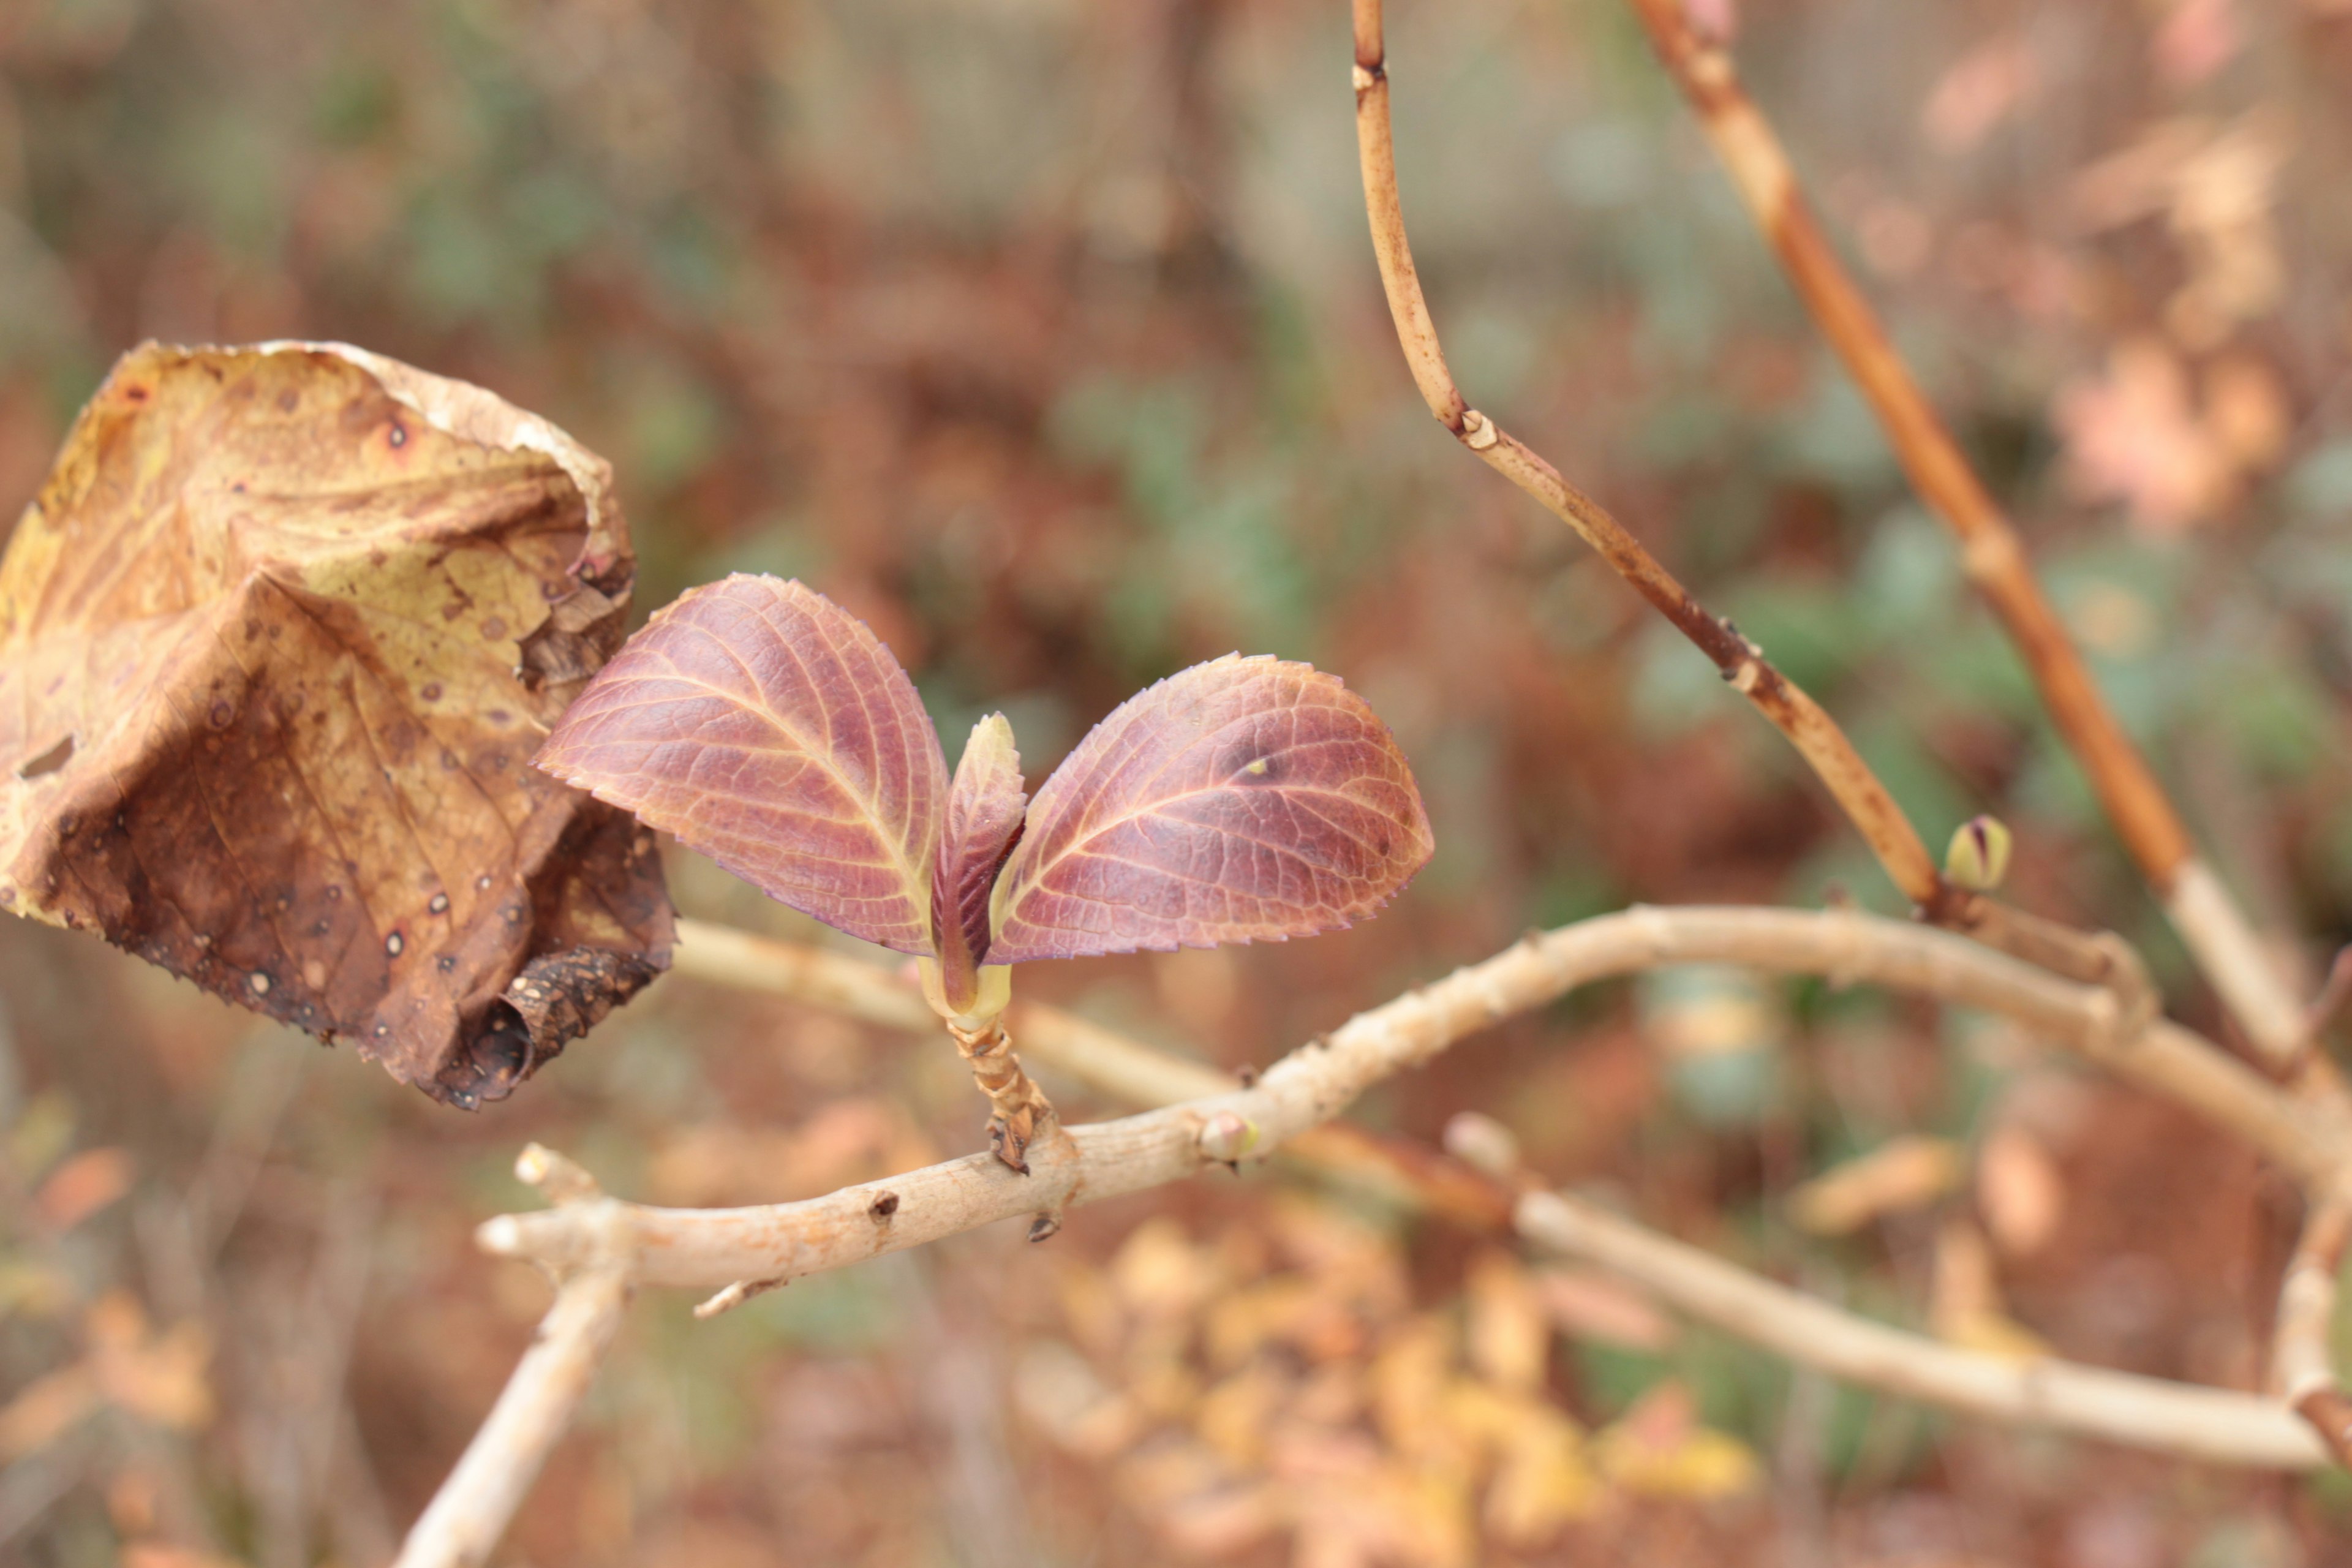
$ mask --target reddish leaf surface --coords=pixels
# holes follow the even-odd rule
[[[949,783],[932,722],[897,660],[861,621],[800,583],[740,574],[692,591],[655,616],[567,710],[536,759],[538,766],[667,831],[779,900],[846,932],[907,953],[931,954],[931,878]]]
[[[997,881],[991,963],[1301,936],[1345,926],[1379,910],[1430,857],[1433,841],[1412,773],[1384,724],[1336,678],[1295,662],[1231,656],[1181,672],[1129,700],[1096,728],[1037,793],[1022,840]]]
[[[1027,803],[1013,730],[1002,713],[984,718],[975,725],[952,780],[933,890],[934,921],[947,997],[952,1005],[966,1005],[971,994],[972,970],[988,956],[990,901],[994,880],[1022,830]]]
[[[464,1105],[499,1096],[667,964],[671,916],[648,831],[523,766],[532,738],[619,640],[634,565],[606,466],[551,426],[485,392],[339,344],[257,349],[142,348],[126,356],[84,411],[0,567],[0,906],[99,934],[220,996],[359,1048],[438,1098]]]

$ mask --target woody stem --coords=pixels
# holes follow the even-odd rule
[[[1055,1113],[1048,1099],[1022,1068],[999,1014],[971,1026],[957,1019],[947,1020],[948,1030],[972,1070],[975,1082],[991,1104],[992,1115],[990,1131],[992,1151],[1003,1163],[1024,1175],[1029,1173],[1026,1152],[1038,1136],[1052,1123]]]

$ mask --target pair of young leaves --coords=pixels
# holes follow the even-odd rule
[[[1003,1005],[1003,967],[1018,962],[1311,935],[1374,913],[1428,859],[1433,842],[1408,764],[1380,719],[1335,677],[1272,658],[1228,656],[1185,670],[1131,698],[1089,733],[1031,800],[1025,795],[1011,728],[1000,714],[979,721],[950,783],[936,731],[897,659],[861,621],[802,584],[740,574],[690,592],[656,616],[567,710],[536,760],[541,768],[666,830],[779,900],[850,934],[925,959],[933,1005],[950,1016],[992,1013]]]

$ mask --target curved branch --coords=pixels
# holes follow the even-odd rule
[[[2352,1464],[2352,1404],[2332,1364],[2329,1347],[2347,1242],[2352,1239],[2352,1205],[2332,1195],[2314,1203],[2281,1286],[2272,1356],[2274,1390],[2316,1433],[2340,1464]]]
[[[2329,1463],[2329,1452],[2285,1405],[2248,1394],[2200,1387],[2053,1360],[2008,1357],[1966,1351],[1841,1310],[1564,1194],[1537,1193],[1521,1199],[1514,1218],[1518,1235],[1535,1246],[1601,1265],[1646,1286],[1675,1307],[1744,1340],[1847,1381],[2009,1424],[2045,1427],[2210,1462],[2278,1468],[2315,1468]]]
[[[2246,1140],[2315,1191],[2333,1184],[2345,1164],[2327,1110],[2299,1100],[2191,1032],[2166,1020],[2133,1017],[2109,989],[2070,982],[1946,931],[1859,912],[1688,906],[1641,907],[1529,937],[1504,952],[1364,1015],[1328,1037],[1334,1046],[1408,1014],[1420,996],[1476,994],[1481,1004],[1446,1015],[1455,1032],[1425,1047],[1430,1055],[1465,1033],[1513,1013],[1546,1005],[1579,985],[1609,976],[1673,963],[1723,963],[1906,990],[2011,1017],[2132,1082],[2187,1106]],[[876,1023],[929,1031],[935,1020],[892,972],[860,961],[681,921],[674,971],[834,1007]],[[1009,1015],[1037,1063],[1087,1077],[1114,1099],[1157,1103],[1209,1093],[1225,1079],[1187,1064],[1171,1079],[1169,1060],[1057,1009],[1019,1002]],[[1319,1054],[1312,1046],[1280,1063],[1274,1072]]]
[[[1696,1318],[1845,1380],[2015,1425],[2040,1426],[2213,1462],[2302,1469],[2326,1464],[2328,1452],[2281,1401],[2047,1360],[2021,1360],[1965,1351],[1831,1307],[1565,1194],[1520,1194],[1458,1162],[1339,1122],[1311,1128],[1288,1144],[1288,1152],[1474,1226],[1612,1268]],[[2073,985],[1946,933],[1861,914],[1684,907],[1628,910],[1534,939],[1443,982],[1495,1016],[1545,1004],[1575,984],[1673,963],[1722,962],[1888,984],[2006,1013],[2247,1131],[2316,1183],[2329,1177],[2323,1132],[2305,1108],[2188,1032],[2156,1024],[2132,1041],[2114,1038],[2115,999],[2098,988]],[[826,1004],[864,1018],[929,1032],[929,1017],[900,1011],[904,983],[879,966],[685,922],[676,968],[686,974],[815,1002],[779,977],[814,976]],[[1023,1027],[1037,1060],[1118,1099],[1158,1104],[1238,1088],[1213,1068],[1164,1056],[1059,1010],[1029,1003]],[[1343,1029],[1328,1048],[1348,1048]]]
[[[708,1306],[720,1310],[773,1284],[1009,1218],[1136,1190],[1279,1145],[1357,1179],[1376,1172],[1433,1212],[1600,1261],[1729,1331],[1843,1377],[1999,1418],[2231,1463],[2289,1467],[2324,1462],[2319,1438],[2271,1401],[2046,1362],[2021,1363],[1956,1350],[1843,1313],[1563,1196],[1519,1196],[1490,1177],[1428,1151],[1412,1152],[1328,1120],[1375,1079],[1429,1058],[1460,1037],[1604,976],[1678,963],[1723,962],[1889,984],[2007,1015],[2241,1132],[2315,1190],[2333,1191],[2339,1175],[2319,1110],[2296,1100],[2180,1028],[2126,1015],[2112,991],[2073,984],[1946,932],[1851,912],[1642,908],[1540,935],[1367,1013],[1285,1058],[1248,1088],[1202,1064],[1171,1058],[1058,1010],[1029,1004],[1016,1012],[1036,1058],[1118,1098],[1171,1105],[1146,1115],[1067,1130],[1021,1178],[990,1155],[975,1155],[799,1203],[727,1210],[668,1210],[613,1201],[570,1162],[532,1146],[517,1171],[556,1202],[549,1211],[492,1218],[477,1233],[486,1250],[532,1258],[562,1280],[556,1303],[488,1419],[411,1534],[395,1568],[467,1568],[485,1560],[583,1396],[635,1282],[724,1289]],[[681,922],[676,972],[820,1005],[869,1021],[929,1033],[934,1020],[906,979],[860,961],[691,921]]]
[[[1895,348],[1877,316],[1831,247],[1772,127],[1744,90],[1727,51],[1696,30],[1682,0],[1631,0],[1660,58],[1699,118],[1735,186],[1800,297],[1867,399],[1913,486],[1960,543],[1964,571],[2000,619],[2022,658],[2060,733],[2083,767],[2107,816],[2216,991],[2266,1058],[2279,1064],[2293,1060],[2308,1038],[2298,1005],[2243,914],[2203,860],[2154,772],[2107,705],[2056,612],[2042,591],[2015,528],[1983,484]]]

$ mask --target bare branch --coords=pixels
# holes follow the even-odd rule
[[[2273,1380],[2275,1391],[2316,1432],[2339,1464],[2352,1464],[2352,1403],[2332,1366],[2329,1345],[2347,1239],[2352,1239],[2352,1206],[2338,1197],[2326,1197],[2313,1205],[2282,1284],[2273,1349]]]
[[[1421,997],[1475,995],[1477,1007],[1453,1002],[1444,1022],[1456,1032],[1427,1040],[1425,1055],[1490,1022],[1552,1001],[1574,987],[1612,975],[1675,963],[1725,963],[1904,989],[2011,1017],[2138,1085],[2189,1107],[2245,1139],[2315,1190],[2327,1187],[2344,1163],[2328,1110],[2304,1103],[2177,1024],[2128,1013],[2111,989],[2072,983],[1949,933],[1847,910],[1824,912],[1729,907],[1637,908],[1531,937],[1502,953],[1360,1016],[1328,1037],[1334,1050],[1408,1016],[1425,1030],[1436,1020],[1412,1010]],[[762,990],[919,1031],[934,1026],[930,1016],[890,972],[856,961],[685,921],[675,961],[676,972]],[[1192,1064],[1176,1064],[1051,1007],[1018,1003],[1011,1015],[1034,1060],[1087,1080],[1120,1100],[1155,1103],[1201,1096],[1226,1081]],[[1265,1079],[1327,1054],[1309,1046],[1268,1071]],[[811,976],[810,992],[793,990],[794,975]]]
[[[1515,1220],[1518,1235],[1538,1247],[1603,1266],[1645,1286],[1685,1312],[1751,1342],[1845,1380],[2009,1424],[2039,1426],[2212,1462],[2280,1468],[2316,1468],[2328,1463],[2328,1452],[2284,1405],[2251,1394],[2198,1387],[2048,1359],[2012,1358],[1966,1351],[1844,1312],[1564,1194],[1537,1193],[1521,1199]]]
[[[1595,1262],[1645,1286],[1691,1315],[1834,1376],[2011,1424],[2040,1426],[2216,1462],[2297,1468],[2326,1463],[2326,1452],[2282,1402],[2049,1361],[2023,1361],[1956,1349],[1822,1304],[1571,1196],[1515,1193],[1505,1177],[1345,1123],[1326,1123],[1295,1138],[1287,1152],[1485,1231],[1515,1233],[1528,1244]],[[1949,935],[1864,915],[1714,909],[1638,910],[1571,927],[1457,973],[1447,985],[1481,984],[1496,1010],[1538,1005],[1577,983],[1660,963],[1719,961],[1874,981],[1993,1007],[2114,1061],[2114,999],[2104,990],[2071,985]],[[1131,1102],[1161,1103],[1236,1086],[1207,1067],[1171,1058],[1054,1009],[1033,1005],[1023,1028],[1037,1060]],[[899,982],[873,965],[811,965],[801,950],[732,934],[707,944],[692,925],[681,930],[680,972],[793,996],[774,975],[822,974],[825,993],[859,1016],[883,1021]],[[2154,1055],[2211,1063],[2224,1070],[2212,1079],[2168,1064],[2143,1081],[2192,1095],[2226,1081],[2225,1099],[2243,1094],[2252,1120],[2274,1119],[2281,1146],[2316,1152],[2307,1109],[2181,1030]],[[2137,1052],[2171,1029],[2165,1025],[2121,1049]],[[1541,971],[1540,977],[1511,973],[1524,954]],[[907,1026],[923,1031],[929,1019],[909,1013]]]
[[[2083,766],[2110,820],[2222,1000],[2267,1058],[2281,1065],[2294,1058],[2309,1037],[2288,988],[2241,910],[2202,861],[2169,798],[2101,694],[2056,612],[2040,589],[2016,530],[1970,466],[1828,241],[1772,127],[1745,92],[1727,51],[1696,33],[1682,0],[1631,0],[1658,54],[1695,110],[1738,192],[1804,303],[1873,407],[1913,486],[1959,541],[1965,572],[2000,617],[2030,669],[2053,721]]]
[[[1470,449],[1577,531],[1633,587],[1715,664],[1725,679],[1782,732],[1822,781],[1903,894],[1937,923],[1947,923],[1972,900],[1944,879],[1916,831],[1833,720],[1728,624],[1708,614],[1674,576],[1601,505],[1568,483],[1549,462],[1466,402],[1450,374],[1414,268],[1402,213],[1394,160],[1381,0],[1354,0],[1355,86],[1360,157],[1373,247],[1396,330],[1412,375],[1433,416]]]
[[[2340,1179],[2322,1107],[2301,1102],[2176,1026],[2127,1015],[2112,990],[2075,984],[1947,932],[1852,912],[1638,909],[1540,935],[1357,1017],[1241,1088],[1206,1066],[1173,1060],[1056,1010],[1031,1005],[1021,1014],[1036,1058],[1126,1099],[1179,1104],[1042,1142],[1029,1177],[980,1154],[800,1203],[728,1210],[667,1210],[613,1201],[571,1162],[533,1145],[517,1171],[556,1200],[550,1211],[492,1218],[478,1233],[486,1250],[533,1258],[562,1280],[554,1306],[492,1414],[410,1536],[396,1568],[455,1568],[484,1562],[579,1403],[635,1282],[723,1289],[705,1307],[721,1311],[769,1286],[1013,1217],[1137,1190],[1282,1143],[1342,1173],[1378,1173],[1436,1213],[1603,1262],[1722,1327],[1837,1375],[1991,1416],[2230,1462],[2294,1467],[2322,1462],[2320,1442],[2274,1403],[2052,1363],[2014,1363],[1951,1349],[1843,1313],[1562,1196],[1516,1196],[1496,1179],[1432,1152],[1412,1152],[1328,1120],[1373,1080],[1430,1058],[1456,1039],[1598,978],[1677,963],[1720,962],[1880,983],[2002,1013],[2237,1131],[2317,1191]],[[906,980],[871,964],[704,925],[682,929],[677,970],[830,1007],[858,1017],[928,1033],[932,1018]],[[2336,1408],[2321,1403],[2305,1412],[2323,1430]]]
[[[476,1568],[486,1563],[573,1415],[616,1334],[632,1285],[623,1258],[592,1255],[560,1282],[555,1300],[485,1422],[404,1543],[393,1568]],[[573,1213],[604,1201],[586,1173],[564,1157],[531,1144],[518,1161],[518,1176],[545,1191],[560,1205],[552,1213]]]
[[[2352,1006],[2352,946],[2347,946],[2337,952],[2320,993],[2306,1010],[2305,1026],[2307,1036],[2315,1042],[2336,1026]]]

